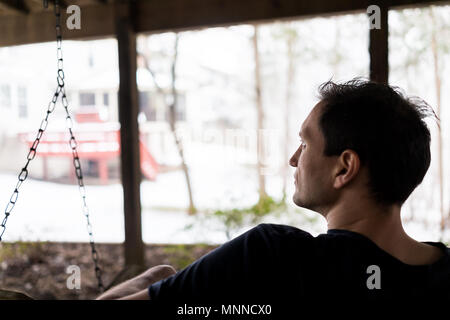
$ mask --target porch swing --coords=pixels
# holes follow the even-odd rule
[[[99,266],[99,259],[98,252],[95,246],[92,229],[89,217],[89,210],[86,200],[86,193],[80,159],[77,150],[77,143],[73,131],[73,121],[68,108],[68,102],[65,89],[63,64],[62,47],[61,16],[59,0],[54,0],[54,13],[56,21],[55,28],[56,33],[57,55],[57,86],[52,98],[48,105],[45,118],[42,121],[35,139],[28,152],[26,164],[21,170],[18,176],[18,180],[4,213],[5,215],[1,223],[0,238],[1,242],[6,229],[6,223],[17,201],[21,185],[28,178],[28,166],[35,157],[39,143],[47,127],[49,117],[55,109],[58,98],[61,97],[61,101],[66,113],[66,125],[70,135],[69,144],[72,151],[73,163],[80,193],[83,205],[82,210],[86,218],[87,228],[91,249],[92,260],[94,264],[94,269],[100,294],[105,290],[102,280],[102,271]],[[25,300],[33,298],[22,292],[0,289],[0,300]],[[44,9],[48,8],[48,0],[43,0]]]

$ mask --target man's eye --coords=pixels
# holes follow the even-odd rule
[[[300,142],[300,146],[303,150],[306,146],[306,143],[305,142],[301,140]]]

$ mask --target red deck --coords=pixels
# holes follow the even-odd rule
[[[80,159],[97,161],[99,168],[99,176],[102,183],[107,184],[109,179],[108,170],[108,161],[112,159],[120,156],[120,133],[116,125],[109,123],[103,123],[97,118],[89,117],[84,114],[76,116],[77,121],[85,123],[77,125],[78,129],[73,131],[77,142],[77,149]],[[72,164],[72,151],[69,144],[70,136],[67,130],[59,132],[51,131],[44,133],[37,149],[37,156],[44,157],[44,180],[47,176],[46,159],[52,157],[60,157],[67,158]],[[148,179],[155,180],[158,172],[158,165],[151,153],[140,138],[140,147],[141,169],[144,176]],[[22,133],[18,135],[31,148],[36,136],[36,132],[31,133]],[[71,171],[73,176],[75,174]]]

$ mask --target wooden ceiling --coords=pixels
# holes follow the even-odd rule
[[[215,26],[224,26],[237,24],[295,19],[317,16],[325,16],[357,12],[365,12],[368,6],[374,4],[390,8],[420,7],[434,4],[439,5],[450,5],[450,0],[297,0],[123,0],[60,0],[61,6],[66,7],[73,4],[80,6],[81,10],[81,30],[67,30],[63,24],[63,39],[92,39],[110,37],[115,36],[115,21],[117,13],[121,11],[124,5],[132,3],[134,28],[137,33],[150,33],[174,30],[179,31],[197,29]],[[53,0],[48,0],[48,9],[43,9],[43,0],[0,0],[0,47],[50,41],[54,40],[54,31]],[[63,19],[66,11],[62,9]]]

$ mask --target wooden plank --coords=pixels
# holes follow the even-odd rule
[[[136,32],[141,33],[159,32],[170,30],[183,30],[203,28],[213,26],[225,26],[244,23],[291,19],[341,14],[353,12],[364,12],[373,0],[341,0],[337,1],[321,0],[310,1],[288,0],[176,0],[166,0],[162,1],[150,0],[136,0],[137,11],[135,16],[136,26]],[[0,20],[0,46],[7,46],[50,41],[54,41],[54,21],[51,10],[31,14],[27,16],[20,16],[3,15]],[[113,5],[111,1],[106,5],[100,4],[81,7],[82,11],[81,30],[68,30],[63,26],[63,38],[68,39],[90,39],[110,37],[115,34]],[[450,4],[450,0],[387,0],[382,3],[391,8],[400,7],[423,6],[433,4]],[[65,19],[65,9],[62,17]]]
[[[26,5],[23,0],[0,0],[0,8],[13,11],[17,13],[25,15],[29,13],[30,11]]]
[[[388,56],[389,51],[388,48],[388,8],[385,6],[380,6],[380,29],[375,29],[377,28],[370,29],[369,40],[370,69],[370,79],[377,82],[387,84],[388,80],[389,69]]]
[[[123,189],[124,203],[125,235],[124,252],[125,250],[125,265],[129,266],[134,265],[144,265],[144,245],[142,239],[140,191],[141,175],[139,140],[139,129],[137,120],[139,111],[137,82],[136,78],[137,66],[136,36],[133,24],[133,10],[129,5],[120,3],[115,5],[115,21],[116,35],[118,43],[119,69],[120,84],[119,87],[119,119],[121,126],[120,134],[121,142],[121,173]]]

